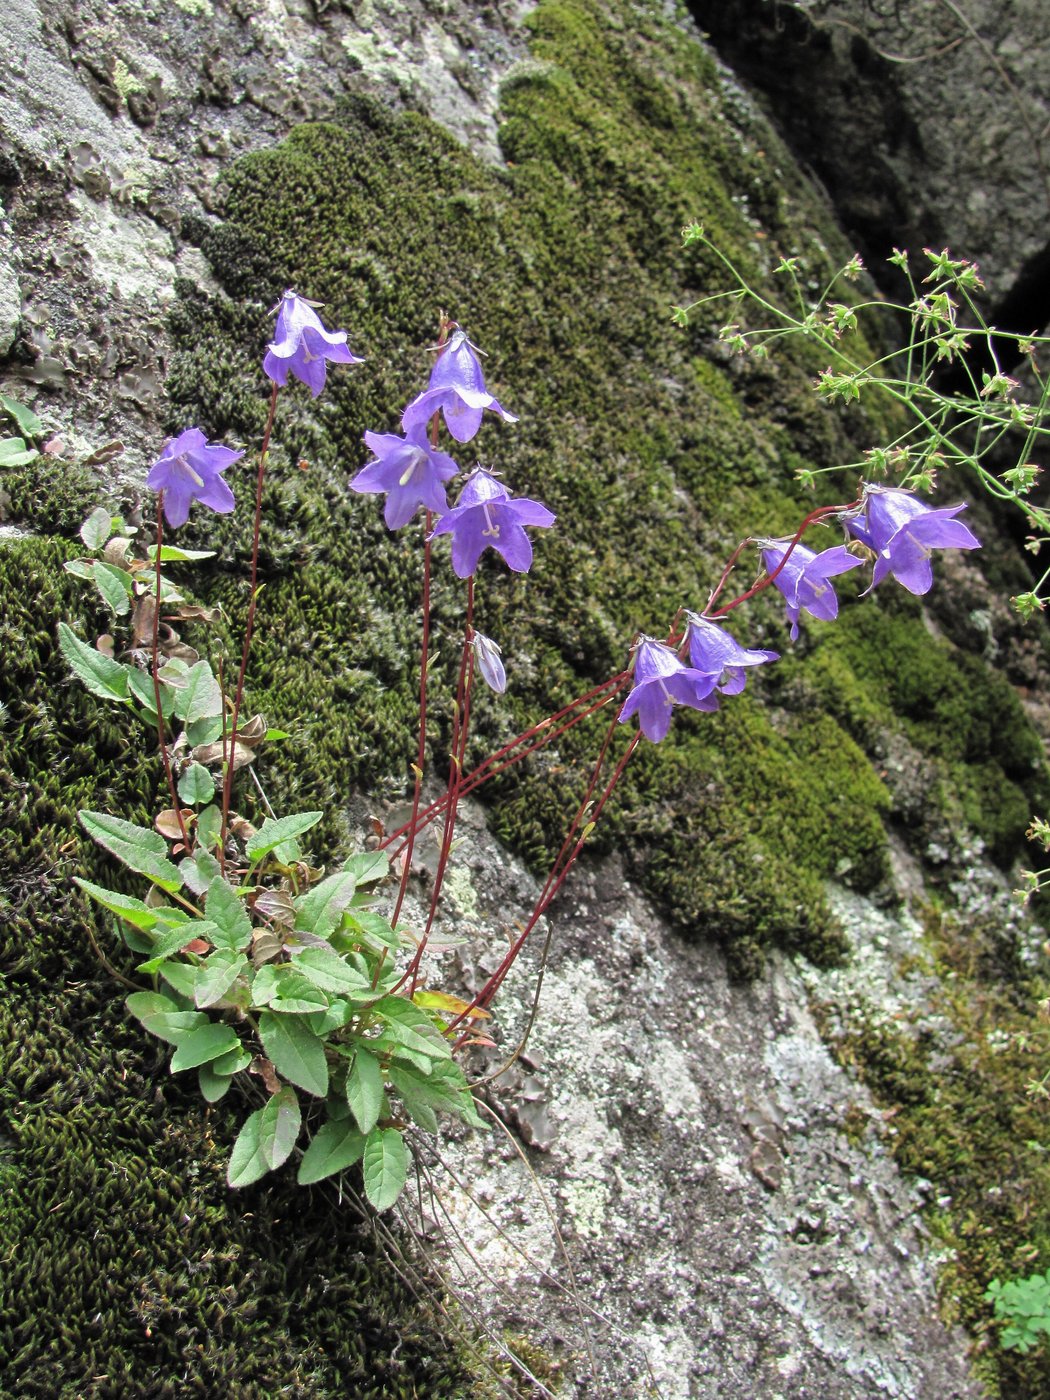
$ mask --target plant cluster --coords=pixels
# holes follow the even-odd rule
[[[143,548],[122,520],[99,508],[81,528],[92,555],[66,567],[94,585],[129,634],[120,647],[108,633],[92,648],[61,623],[59,643],[70,668],[93,694],[128,708],[156,734],[170,801],[149,829],[100,811],[80,813],[87,834],[151,886],[146,900],[78,880],[81,889],[115,915],[151,989],[136,990],[126,1004],[145,1029],[172,1045],[171,1072],[195,1071],[203,1098],[218,1101],[241,1075],[266,1099],[244,1122],[229,1158],[228,1183],[242,1187],[285,1164],[308,1129],[297,1181],[309,1185],[361,1161],[366,1195],[378,1211],[393,1205],[408,1176],[407,1129],[436,1130],[439,1111],[479,1125],[459,1052],[487,1039],[478,1028],[505,976],[564,880],[641,739],[660,743],[678,706],[710,713],[744,688],[749,668],[777,661],[778,653],[742,645],[719,620],[771,585],[781,592],[794,640],[802,613],[831,621],[839,608],[831,578],[873,560],[872,588],[891,575],[915,595],[932,587],[931,552],[979,547],[978,539],[956,518],[964,506],[934,509],[909,490],[863,482],[855,500],[811,511],[791,538],[745,540],[734,552],[701,612],[682,608],[663,639],[639,634],[626,667],[470,768],[467,761],[475,672],[499,695],[508,685],[499,643],[474,628],[475,572],[490,547],[514,573],[528,574],[534,556],[530,530],[552,528],[555,515],[536,499],[512,494],[496,472],[479,465],[466,476],[452,505],[445,491],[461,469],[439,442],[442,421],[454,445],[473,441],[487,413],[511,425],[518,420],[488,392],[479,351],[455,322],[443,316],[430,382],[402,411],[399,433],[365,433],[373,458],[349,483],[355,492],[382,494],[388,528],[403,529],[422,512],[423,579],[418,748],[411,819],[329,876],[300,842],[325,813],[268,814],[258,826],[232,804],[236,774],[251,768],[260,745],[289,737],[258,716],[244,719],[245,684],[256,613],[263,482],[280,391],[292,376],[320,396],[329,364],[358,365],[343,331],[328,331],[313,304],[289,290],[278,303],[275,334],[262,364],[272,392],[258,463],[248,610],[239,672],[233,685],[181,637],[176,625],[215,622],[215,614],[188,601],[163,569],[210,556],[164,543],[164,528],[184,525],[194,504],[222,514],[235,508],[225,474],[243,455],[190,427],[165,444],[146,481],[157,494],[156,543]],[[423,959],[435,922],[462,796],[617,701],[580,804],[535,906],[497,968],[471,1000],[429,987]],[[421,799],[427,744],[431,580],[435,542],[448,536],[453,573],[467,585],[446,793],[425,808]],[[432,823],[441,823],[440,852],[424,927],[415,931],[401,921],[417,836]],[[749,544],[757,551],[757,578],[731,601],[718,602]],[[810,526],[838,522],[846,542],[817,552],[801,542]],[[392,858],[401,871],[391,909],[377,909],[375,887],[387,876]],[[617,728],[636,715],[639,727],[615,754]]]

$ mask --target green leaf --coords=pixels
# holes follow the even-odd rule
[[[218,1074],[211,1064],[203,1064],[198,1069],[198,1083],[200,1091],[205,1100],[210,1103],[218,1102],[228,1091],[232,1083],[232,1077]]]
[[[193,856],[184,858],[178,865],[185,886],[195,895],[205,895],[213,880],[222,872],[218,862],[206,849],[199,846]]]
[[[147,931],[153,928],[159,920],[158,913],[140,900],[99,887],[79,877],[74,877],[74,882],[78,887],[108,910],[135,927]]]
[[[356,879],[352,872],[344,870],[325,879],[295,900],[296,912],[295,929],[312,932],[319,938],[327,938],[339,923],[343,910],[353,896],[356,886]]]
[[[172,1057],[170,1070],[175,1073],[215,1060],[238,1046],[240,1042],[234,1029],[226,1024],[208,1022],[180,1040]]]
[[[240,975],[249,969],[248,960],[241,954],[231,949],[217,948],[201,963],[197,966],[194,985],[194,1001],[199,1008],[205,1008],[221,1000]]]
[[[181,800],[191,806],[210,802],[215,792],[215,782],[206,768],[201,764],[194,762],[181,774],[178,784],[178,793]]]
[[[93,573],[93,579],[103,599],[113,612],[119,616],[127,615],[130,611],[131,575],[100,560],[95,562]]]
[[[199,659],[180,680],[176,687],[175,714],[188,724],[204,719],[222,715],[222,695],[218,684],[207,661]]]
[[[252,1056],[240,1042],[237,1047],[214,1061],[210,1067],[216,1075],[224,1077],[231,1077],[247,1068],[251,1064]]]
[[[214,926],[204,921],[187,919],[164,924],[164,932],[159,933],[149,950],[148,960],[138,966],[136,971],[151,974],[157,971],[165,960],[177,953],[188,943],[198,937],[208,937]]]
[[[184,1011],[173,1001],[162,993],[150,992],[131,993],[125,1003],[132,1015],[153,1035],[177,1046],[197,1030],[210,1025],[207,1015],[198,1011]]]
[[[188,743],[193,747],[208,745],[221,741],[223,726],[222,715],[199,720],[187,725],[185,731]]]
[[[16,466],[25,465],[37,459],[40,455],[34,448],[27,448],[26,444],[22,438],[2,438],[0,442],[0,466]]]
[[[20,432],[27,437],[33,439],[43,436],[45,429],[43,423],[32,410],[15,400],[0,394],[0,405],[3,409],[15,422]]]
[[[249,1116],[243,1125],[234,1144],[228,1166],[227,1175],[228,1184],[234,1188],[242,1188],[258,1180],[270,1169],[260,1147],[261,1120],[265,1109],[259,1109]]]
[[[339,1122],[328,1121],[318,1130],[305,1152],[299,1167],[297,1177],[298,1184],[305,1186],[321,1180],[344,1170],[360,1160],[365,1148],[365,1138],[348,1119]]]
[[[367,1134],[374,1128],[379,1118],[384,1100],[384,1083],[379,1061],[368,1051],[360,1047],[356,1053],[346,1081],[346,1092],[347,1100],[362,1133]]]
[[[263,738],[267,742],[278,742],[286,740],[292,737],[290,733],[277,728],[268,728]]]
[[[128,667],[115,661],[81,641],[65,623],[59,622],[58,627],[60,649],[71,670],[90,692],[98,697],[123,703],[128,703]]]
[[[354,1007],[348,1002],[340,998],[333,998],[327,1009],[322,1012],[315,1012],[303,1017],[311,1032],[319,1039],[326,1039],[333,1031],[341,1028],[347,1024],[354,1014]]]
[[[277,819],[266,818],[261,828],[250,837],[245,849],[249,859],[255,863],[286,841],[291,841],[315,825],[324,815],[323,811],[295,814]]]
[[[451,1058],[451,1045],[438,1031],[433,1022],[424,1012],[402,997],[388,995],[379,1001],[370,1009],[374,1016],[381,1017],[387,1031],[395,1040],[418,1053],[435,1058]]]
[[[390,1208],[398,1198],[407,1180],[408,1152],[403,1136],[397,1129],[384,1129],[374,1128],[367,1137],[364,1150],[363,1167],[365,1193],[375,1209],[381,1212]]]
[[[328,1090],[329,1073],[323,1045],[300,1020],[297,1016],[264,1011],[259,1017],[259,1033],[268,1056],[279,1073],[287,1080],[317,1097],[325,1097]]]
[[[194,562],[213,557],[216,551],[195,551],[169,545],[162,545],[160,554],[161,562]],[[156,545],[149,547],[146,551],[146,559],[152,563],[156,563]]]
[[[198,839],[206,848],[211,848],[217,845],[221,838],[222,817],[220,807],[212,805],[205,808],[198,814],[197,825],[197,833]]]
[[[358,995],[358,999],[370,1000],[374,994],[369,980],[348,964],[335,952],[323,947],[309,947],[293,954],[292,966],[299,971],[301,975],[323,991],[343,995]]]
[[[242,902],[234,890],[222,877],[218,875],[209,886],[205,904],[206,915],[216,926],[217,932],[212,940],[217,946],[241,951],[251,942],[252,926]]]
[[[301,1128],[301,1111],[295,1091],[289,1086],[284,1086],[278,1093],[272,1096],[262,1111],[259,1132],[259,1150],[270,1169],[277,1169],[285,1162],[295,1146]]]
[[[349,934],[356,935],[356,939],[362,946],[378,952],[388,949],[396,952],[400,946],[400,938],[388,921],[380,915],[370,911],[357,909],[352,912],[344,912],[342,927]]]
[[[129,868],[153,880],[168,892],[175,892],[181,888],[182,880],[177,868],[167,859],[167,844],[160,834],[107,814],[81,810],[79,817],[82,826],[95,841]]]
[[[158,970],[160,975],[173,989],[178,994],[185,997],[188,1002],[192,1004],[196,973],[196,966],[183,962],[164,961]]]
[[[135,667],[129,667],[128,672],[128,692],[143,706],[155,724],[156,716],[156,699],[152,677]],[[174,709],[175,691],[168,685],[162,681],[160,685],[162,716],[169,719]]]
[[[361,853],[350,857],[344,864],[344,873],[352,874],[359,886],[385,878],[389,872],[390,855],[385,849],[373,852]]]

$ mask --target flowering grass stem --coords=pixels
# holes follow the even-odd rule
[[[186,853],[190,853],[191,843],[183,817],[166,742],[158,669],[159,665],[159,633],[162,579],[161,574],[161,557],[163,538],[163,489],[157,497],[157,525],[155,579],[151,658],[152,677],[157,720],[159,746],[173,808],[179,827]]]
[[[250,578],[249,603],[239,674],[233,703],[229,742],[229,754],[224,766],[221,836],[220,845],[224,847],[227,835],[233,779],[236,763],[236,745],[238,725],[253,631],[258,592],[258,563],[262,510],[262,498],[266,462],[275,416],[279,387],[275,381],[272,385],[268,414],[260,450],[257,477]]]

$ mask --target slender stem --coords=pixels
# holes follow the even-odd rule
[[[415,769],[415,778],[411,819],[408,825],[408,839],[404,849],[400,886],[391,919],[391,926],[396,928],[406,893],[411,871],[415,838],[418,832],[418,819],[426,751],[427,719],[427,679],[429,662],[431,559],[430,533],[432,528],[432,513],[427,509],[424,526],[424,561],[422,607],[422,631],[419,704],[419,739]]]
[[[419,734],[411,819],[408,828],[408,840],[404,849],[403,864],[398,894],[390,923],[395,929],[406,894],[411,872],[426,754],[427,716],[427,683],[429,664],[431,553],[430,536],[433,524],[431,510],[425,512],[424,535],[424,565],[423,578],[419,716]],[[439,312],[438,352],[444,347],[449,333],[457,324]],[[435,412],[430,421],[429,432],[431,447],[436,450],[439,442],[440,412]]]
[[[426,924],[415,953],[399,986],[407,979],[411,979],[410,995],[414,995],[417,984],[419,967],[433,927],[453,841],[457,811],[461,790],[462,771],[469,730],[470,704],[474,665],[473,635],[474,581],[472,574],[468,579],[463,643],[455,704],[449,775],[445,806],[445,823]]]
[[[159,675],[159,634],[162,578],[161,573],[161,555],[163,539],[163,489],[158,492],[157,507],[155,582],[151,661],[153,685],[157,720],[159,746],[173,808],[175,812],[186,853],[190,852],[191,844],[182,813],[166,743]]]
[[[257,478],[250,579],[250,596],[241,661],[233,704],[229,744],[229,755],[224,774],[222,811],[221,844],[225,847],[236,757],[236,744],[239,718],[253,630],[257,599],[258,562],[262,508],[262,499],[266,460],[274,421],[279,388],[275,381],[272,388],[268,414],[259,456]]]

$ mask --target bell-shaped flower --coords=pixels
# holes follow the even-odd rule
[[[377,459],[367,464],[350,482],[350,489],[362,493],[385,492],[387,496],[383,517],[389,529],[396,530],[408,523],[420,505],[439,516],[449,509],[443,483],[456,475],[459,469],[453,458],[432,448],[428,442],[424,426],[416,426],[403,438],[396,435],[365,432],[364,441]]]
[[[838,615],[838,598],[828,579],[858,566],[861,562],[842,545],[817,553],[800,544],[796,544],[774,580],[774,584],[784,597],[793,640],[797,639],[799,614],[804,610],[820,620],[833,620]],[[778,569],[787,554],[791,540],[764,541],[762,553],[765,568],[770,575]]]
[[[508,412],[487,392],[482,368],[474,348],[461,330],[456,330],[439,355],[432,369],[428,388],[409,404],[403,415],[402,425],[405,430],[426,423],[434,413],[441,411],[450,435],[459,442],[468,442],[478,433],[484,410],[494,412],[506,422],[517,422],[518,418]]]
[[[499,695],[505,693],[507,682],[505,668],[501,658],[501,648],[491,639],[475,630],[472,640],[476,663],[479,671],[488,686]]]
[[[145,484],[151,489],[163,493],[164,514],[170,526],[178,527],[186,522],[191,504],[196,500],[216,513],[230,513],[234,508],[235,502],[233,493],[221,474],[244,455],[242,451],[207,442],[204,432],[197,428],[190,428],[166,443],[159,457],[151,467]]]
[[[687,610],[685,614],[687,621],[686,637],[692,668],[715,676],[717,689],[728,695],[740,693],[746,685],[746,668],[779,660],[779,653],[767,650],[745,648],[734,639],[729,632],[711,620]]]
[[[619,722],[623,723],[637,712],[642,733],[652,742],[660,742],[669,730],[672,709],[676,704],[707,712],[718,711],[718,699],[712,693],[718,680],[717,676],[687,667],[670,647],[649,637],[643,637],[636,646],[633,687],[618,716]]]
[[[347,331],[328,331],[317,314],[316,303],[310,302],[288,289],[276,307],[277,317],[274,340],[270,344],[263,363],[264,373],[279,387],[285,387],[289,373],[306,384],[315,399],[325,387],[327,362],[343,364],[359,364],[364,362],[351,353],[347,344]]]
[[[527,498],[513,498],[494,476],[480,467],[468,478],[455,505],[435,526],[431,538],[446,534],[452,535],[452,564],[457,577],[466,578],[473,574],[483,551],[490,546],[498,552],[511,570],[524,573],[532,566],[533,547],[524,527],[548,527],[554,523],[555,515],[541,503]]]
[[[843,517],[847,530],[876,554],[872,587],[876,587],[889,573],[913,594],[923,595],[933,586],[933,574],[930,558],[933,549],[947,548],[974,549],[982,546],[967,526],[954,518],[967,507],[963,504],[941,508],[930,507],[912,492],[865,483],[861,505],[855,514]]]

